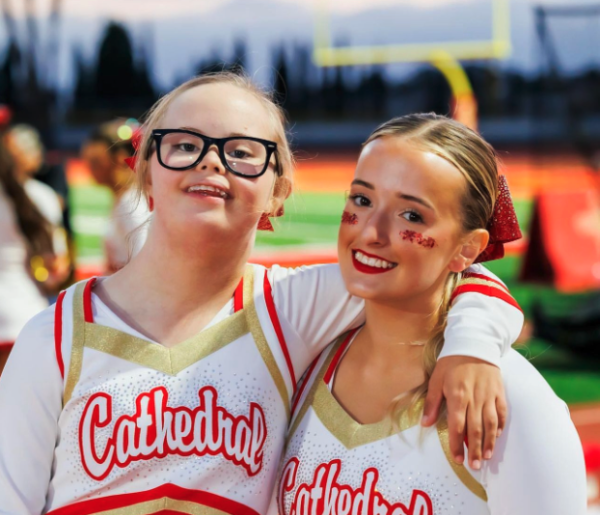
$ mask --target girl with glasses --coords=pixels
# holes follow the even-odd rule
[[[341,224],[337,251],[344,283],[350,293],[365,300],[366,323],[337,339],[312,366],[296,399],[279,490],[279,515],[362,513],[372,515],[498,515],[584,515],[586,511],[586,478],[581,444],[566,407],[531,364],[512,349],[501,360],[509,408],[509,419],[493,458],[478,468],[452,462],[447,421],[453,414],[441,417],[436,427],[425,431],[417,424],[436,359],[448,342],[442,333],[450,311],[450,299],[467,267],[476,259],[490,259],[489,236],[516,228],[508,188],[498,173],[494,151],[480,136],[458,123],[437,115],[413,115],[391,120],[374,131],[363,148],[345,209],[355,217],[356,224]],[[377,274],[365,259],[370,254],[387,265]]]
[[[265,514],[271,499],[297,381],[320,351],[336,336],[363,323],[364,301],[347,294],[337,265],[292,269],[248,265],[257,229],[270,228],[269,216],[278,216],[291,190],[293,159],[285,134],[283,111],[245,77],[223,73],[190,80],[159,101],[145,123],[135,166],[138,187],[154,211],[145,246],[123,269],[109,277],[78,284],[61,294],[57,303],[30,322],[21,335],[0,386],[0,506],[4,514],[174,513]],[[498,426],[502,427],[505,414],[500,374],[494,365],[520,331],[523,316],[516,307],[495,296],[471,292],[457,297],[447,331],[447,356],[437,368],[428,413],[434,415],[444,392],[454,419],[453,451],[461,458],[464,421],[468,414],[471,445],[481,454],[482,424],[486,424],[485,449],[491,451]]]

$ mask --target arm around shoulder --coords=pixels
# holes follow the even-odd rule
[[[58,435],[58,421],[62,408],[63,382],[57,361],[54,340],[54,305],[36,316],[24,327],[15,344],[0,381],[0,515],[40,514],[44,507],[51,474],[54,451]]]

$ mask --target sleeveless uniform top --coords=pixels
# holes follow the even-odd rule
[[[277,338],[264,298],[262,282],[250,265],[235,295],[235,313],[172,348],[167,348],[109,327],[94,324],[91,306],[91,293],[94,280],[76,285],[60,298],[56,312],[58,329],[61,317],[72,316],[73,324],[70,364],[65,373],[64,407],[58,421],[60,429],[47,511],[52,515],[110,513],[137,514],[156,513],[158,509],[194,514],[256,514],[264,512],[274,483],[284,439],[293,388],[286,360],[285,343]]]
[[[294,402],[292,419],[282,465],[276,499],[272,503],[269,513],[284,515],[531,515],[585,514],[585,470],[579,440],[564,405],[534,368],[515,351],[510,351],[501,362],[509,406],[509,420],[492,458],[477,471],[455,463],[452,458],[446,420],[441,418],[436,427],[425,429],[420,426],[422,401],[402,412],[395,423],[389,418],[374,424],[360,424],[351,417],[333,395],[331,389],[336,368],[355,335],[355,330],[340,338],[324,351],[307,372],[303,383]]]
[[[465,467],[456,465],[451,459],[446,423],[441,422],[436,429],[423,430],[419,424],[422,408],[421,403],[401,414],[399,422],[395,426],[389,418],[378,423],[362,424],[355,421],[336,400],[329,387],[338,363],[355,334],[353,330],[328,348],[309,371],[299,396],[288,439],[279,489],[280,515],[343,514],[396,515],[473,514],[487,513],[485,491],[474,476]]]

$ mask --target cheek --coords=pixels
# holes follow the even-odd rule
[[[356,214],[345,210],[342,215],[341,223],[343,224],[352,225],[356,225],[358,222],[358,217]]]
[[[273,186],[273,179],[266,174],[254,181],[238,177],[229,177],[229,182],[236,199],[240,201],[237,205],[247,212],[260,212],[268,210],[268,205],[272,194]]]
[[[415,231],[409,230],[405,230],[399,233],[403,241],[407,242],[426,249],[433,249],[437,244],[436,240],[431,237],[426,237],[420,233]]]
[[[179,190],[179,185],[181,181],[180,175],[186,172],[177,172],[164,169],[160,165],[152,163],[150,168],[147,173],[147,186],[149,191],[152,191],[152,195],[160,197],[167,196],[176,189]]]

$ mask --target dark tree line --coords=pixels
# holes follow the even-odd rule
[[[294,120],[375,120],[417,111],[448,113],[451,103],[449,87],[441,74],[432,67],[424,66],[404,81],[390,80],[383,66],[319,68],[312,63],[310,46],[302,44],[278,44],[271,49],[272,84],[277,98]],[[74,92],[66,120],[72,122],[92,122],[112,116],[139,116],[149,108],[159,95],[151,75],[152,59],[147,47],[135,47],[126,27],[109,22],[93,57],[87,60],[77,48],[73,52],[75,75]],[[493,62],[480,62],[466,65],[466,70],[476,95],[481,116],[525,116],[537,118],[551,116],[574,120],[581,116],[600,113],[600,70],[593,69],[575,76],[541,75],[531,78],[514,71],[503,69]],[[9,43],[0,57],[0,102],[10,105],[22,119],[35,122],[32,116],[48,121],[57,99],[55,92],[36,75],[36,61],[27,50],[19,46],[17,38],[9,37]],[[235,42],[232,51],[226,55],[217,50],[191,67],[191,75],[221,70],[240,72],[248,68],[246,43],[240,39]],[[178,83],[190,77],[181,77]]]
[[[135,55],[131,39],[125,27],[116,23],[109,23],[101,41],[96,55],[92,62],[87,62],[77,49],[74,54],[76,75],[72,113],[74,117],[88,119],[100,116],[104,119],[111,115],[118,116],[127,116],[138,115],[150,107],[157,97],[150,75],[150,65],[147,54],[142,50]]]

